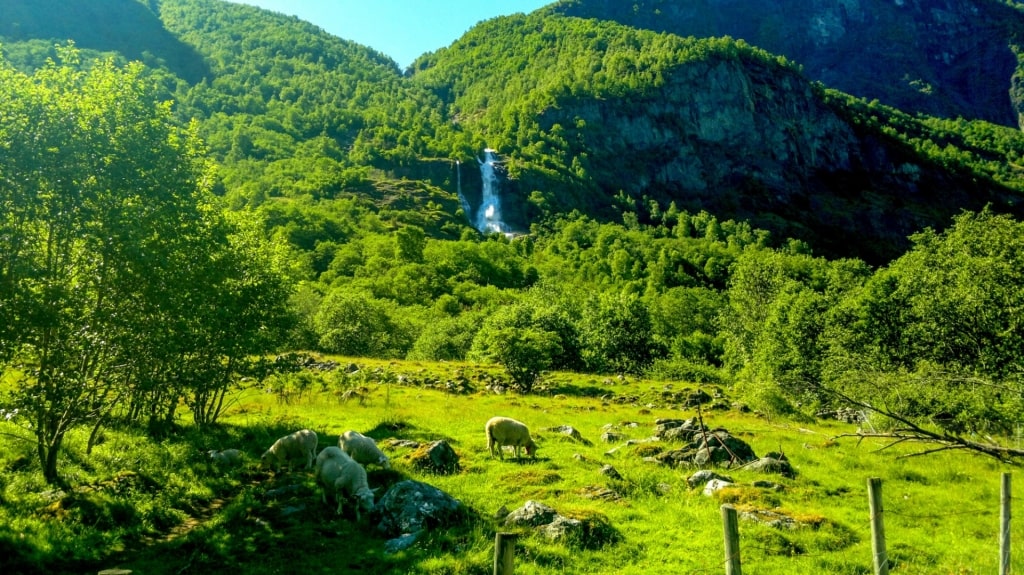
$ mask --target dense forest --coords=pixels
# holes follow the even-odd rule
[[[163,434],[183,402],[199,425],[217,420],[225,391],[244,378],[259,377],[267,355],[295,349],[361,357],[496,362],[523,393],[543,389],[547,371],[623,374],[727,385],[756,408],[779,415],[836,405],[843,397],[874,401],[952,432],[1007,433],[1022,414],[1021,364],[1024,231],[1020,222],[1024,137],[1017,129],[973,119],[928,117],[858,98],[805,78],[798,63],[733,38],[690,38],[542,12],[483,21],[451,46],[423,56],[405,71],[383,55],[298,20],[218,0],[79,0],[61,3],[7,2],[0,10],[0,347],[0,412],[33,430],[46,479],[58,482],[57,456],[67,430],[127,420]],[[486,148],[498,154],[501,196],[510,233],[488,233],[469,224],[487,184],[478,164]],[[82,10],[100,10],[109,32],[80,26]]]

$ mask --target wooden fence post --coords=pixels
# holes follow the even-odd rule
[[[999,575],[1009,575],[1010,571],[1010,531],[1011,509],[1011,475],[1007,472],[1002,473],[1001,490],[1000,533],[1000,562]]]
[[[873,562],[875,575],[888,575],[889,571],[885,540],[883,514],[881,478],[869,478],[867,482],[869,494],[869,502],[872,536],[872,544]]]
[[[734,507],[726,504],[721,506],[721,512],[723,524],[724,541],[725,555],[726,575],[741,575],[740,549],[737,513]]]
[[[517,535],[514,533],[509,533],[497,532],[495,538],[495,547],[493,567],[493,575],[513,575],[514,571],[514,556],[515,542]]]

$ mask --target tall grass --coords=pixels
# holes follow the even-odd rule
[[[159,443],[129,429],[110,429],[89,458],[84,455],[85,437],[71,437],[61,470],[76,488],[72,497],[55,493],[42,483],[30,446],[0,434],[0,555],[4,573],[75,572],[122,565],[139,573],[222,572],[247,573],[490,573],[495,531],[508,529],[497,519],[499,510],[514,510],[529,500],[539,501],[570,517],[589,518],[608,528],[601,540],[562,544],[525,530],[517,542],[516,573],[641,574],[724,573],[720,504],[731,503],[741,511],[770,510],[799,520],[800,528],[784,529],[745,520],[740,525],[742,562],[746,572],[762,574],[871,573],[870,529],[866,490],[867,477],[882,477],[888,547],[894,573],[989,573],[998,570],[999,475],[1007,468],[991,460],[953,452],[904,458],[914,447],[832,438],[855,427],[837,422],[792,422],[729,410],[703,411],[706,424],[725,428],[751,444],[757,454],[781,450],[798,470],[795,478],[762,475],[745,469],[718,469],[737,483],[711,498],[686,485],[692,469],[674,469],[643,459],[657,450],[647,443],[626,446],[624,441],[650,438],[657,418],[691,418],[696,412],[666,402],[666,381],[606,382],[600,378],[558,374],[556,393],[522,396],[476,390],[465,395],[399,382],[393,378],[366,379],[363,401],[342,401],[332,388],[315,386],[285,403],[272,393],[241,391],[219,425],[200,431],[182,421],[180,432]],[[258,456],[278,437],[303,426],[318,431],[321,448],[335,443],[342,432],[352,428],[373,435],[393,459],[393,471],[369,470],[371,487],[409,478],[429,483],[458,499],[470,510],[467,522],[428,534],[407,550],[385,554],[385,538],[371,527],[322,504],[310,471],[272,473],[257,468]],[[492,458],[487,450],[482,424],[494,414],[526,421],[540,445],[536,459]],[[448,441],[460,458],[460,473],[436,476],[416,469],[407,458],[413,448],[389,446],[388,440]],[[441,381],[467,366],[393,362],[385,366],[393,374],[425,374]],[[245,451],[249,462],[238,469],[218,469],[205,460],[205,450],[231,447]],[[1021,525],[1013,525],[1013,570],[1024,569]],[[609,423],[625,437],[612,445],[599,440]],[[585,443],[549,429],[565,424],[580,430]],[[604,465],[612,465],[622,477],[613,480],[601,472]],[[755,480],[770,480],[774,487],[754,487]]]

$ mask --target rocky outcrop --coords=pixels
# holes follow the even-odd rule
[[[835,88],[908,111],[947,117],[963,116],[1016,127],[1024,107],[1020,95],[1011,100],[1011,87],[1017,66],[1014,51],[1024,27],[1022,12],[999,0],[704,0],[681,2],[673,0],[638,0],[632,3],[615,0],[564,0],[548,8],[553,12],[574,16],[612,20],[632,26],[685,36],[706,37],[732,36],[799,63],[809,77]]]
[[[576,142],[577,152],[586,155],[596,195],[610,199],[622,191],[634,198],[648,197],[666,206],[671,202],[692,214],[705,210],[723,219],[747,220],[754,227],[770,230],[778,238],[795,237],[809,242],[820,255],[859,257],[871,263],[885,263],[908,249],[907,237],[926,227],[940,229],[962,210],[978,210],[990,203],[995,210],[1011,209],[1015,195],[989,181],[926,163],[920,156],[901,143],[856,124],[842,107],[832,109],[819,89],[794,70],[759,60],[708,58],[674,67],[658,89],[626,99],[584,99],[564,101],[546,110],[540,120],[543,131],[560,125],[567,141]],[[543,189],[544,183],[524,181],[524,186]]]

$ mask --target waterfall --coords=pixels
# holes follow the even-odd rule
[[[499,181],[495,169],[495,150],[488,148],[484,150],[484,160],[477,159],[480,165],[482,184],[482,200],[476,216],[474,227],[484,233],[496,232],[503,233],[507,232],[507,227],[502,219],[499,192]]]

